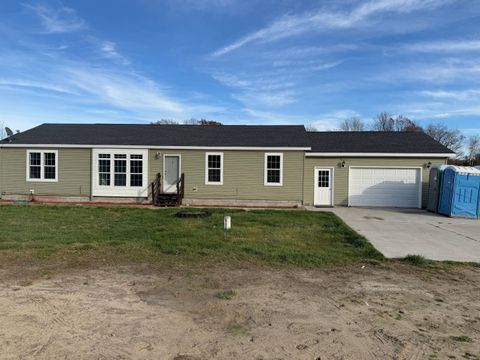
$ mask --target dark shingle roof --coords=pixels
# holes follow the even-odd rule
[[[309,132],[308,136],[311,147],[311,152],[348,153],[443,153],[452,154],[453,152],[423,132],[347,132],[333,131],[331,132]]]
[[[92,145],[123,145],[156,146],[247,147],[309,147],[306,133],[303,126],[272,126],[238,125],[207,126],[193,125],[165,125],[113,124],[43,124],[27,131],[12,136],[11,144],[47,144]],[[8,140],[4,140],[0,143],[8,143]]]
[[[187,125],[111,124],[44,124],[0,141],[0,145],[5,144],[32,145],[40,144],[51,145],[83,145],[131,146],[225,147],[258,147],[311,148],[311,152],[324,153],[441,153],[452,154],[453,152],[422,132],[306,132],[303,126],[277,125],[268,126],[250,125],[233,125],[211,126]]]

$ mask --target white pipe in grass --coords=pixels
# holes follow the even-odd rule
[[[225,216],[224,219],[224,230],[229,230],[231,227],[231,217],[229,216]]]

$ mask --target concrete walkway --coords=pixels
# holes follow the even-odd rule
[[[380,251],[388,258],[397,258],[412,254],[421,255],[429,259],[474,262],[480,263],[480,220],[455,219],[433,214],[424,210],[410,209],[349,208],[345,207],[340,207],[325,209],[309,207],[308,210],[317,211],[329,211],[333,212],[342,219],[352,228],[364,236]]]

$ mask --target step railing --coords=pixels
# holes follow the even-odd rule
[[[155,178],[154,180],[151,184],[152,204],[152,205],[156,206],[160,205],[158,203],[158,198],[161,193],[161,174],[159,173],[157,173]]]
[[[185,188],[184,182],[185,178],[184,173],[182,173],[176,185],[177,195],[177,199],[176,197],[177,202],[177,206],[181,206],[184,195],[184,186]]]
[[[160,206],[164,205],[161,198],[169,195],[170,199],[174,196],[175,206],[182,206],[182,201],[184,197],[185,181],[185,176],[183,172],[176,184],[176,193],[170,194],[172,193],[163,193],[161,186],[161,174],[157,173],[155,178],[153,182],[151,183],[152,205],[156,206]]]

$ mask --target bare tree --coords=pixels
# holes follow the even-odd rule
[[[399,115],[398,117],[394,119],[394,125],[395,131],[423,131],[422,127],[418,125],[419,124],[415,121],[410,119],[409,118],[402,115]]]
[[[213,125],[217,126],[220,125],[224,125],[220,122],[215,121],[211,120],[203,119],[190,118],[192,119],[184,120],[180,121],[171,119],[163,119],[152,122],[151,123],[151,124],[156,125],[198,125],[209,126]]]
[[[395,121],[391,114],[390,114],[386,112],[380,112],[374,120],[372,127],[373,131],[395,131]]]
[[[161,119],[150,123],[153,125],[179,125],[180,123],[179,121],[171,119]]]
[[[401,115],[394,117],[390,114],[386,112],[381,112],[375,119],[372,128],[375,131],[423,131],[422,127],[415,121],[408,118],[408,117]]]
[[[312,124],[308,124],[310,125],[305,125],[305,130],[308,132],[314,132],[318,131],[316,127]]]
[[[182,123],[184,125],[199,125],[200,120],[193,118],[191,118],[187,120],[183,120]]]
[[[222,123],[217,121],[204,119],[202,119],[197,122],[197,125],[208,126],[219,126],[223,125]]]
[[[477,160],[480,158],[480,136],[478,135],[473,135],[469,137],[468,142],[468,159],[470,163],[471,166],[476,165]]]
[[[458,129],[449,129],[446,125],[442,124],[431,124],[423,131],[428,135],[448,148],[456,153],[458,157],[462,157],[464,153],[463,149],[464,145],[465,137]]]
[[[364,123],[360,118],[356,117],[351,117],[351,118],[343,120],[340,125],[340,130],[345,131],[364,131],[365,127]]]

